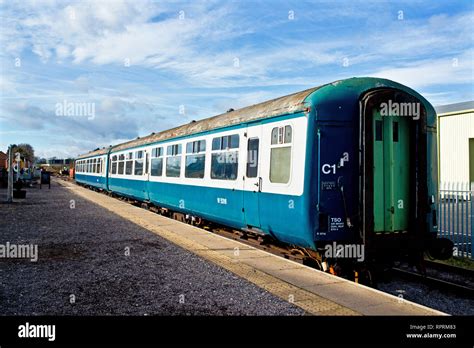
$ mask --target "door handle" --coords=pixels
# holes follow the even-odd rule
[[[389,209],[386,210],[389,211],[393,214],[394,214],[394,210],[395,211],[393,206]]]
[[[262,177],[259,177],[258,180],[258,182],[256,183],[253,184],[258,187],[258,192],[261,192],[262,190]]]

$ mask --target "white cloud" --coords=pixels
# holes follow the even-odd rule
[[[424,87],[432,85],[468,84],[473,82],[474,78],[473,74],[474,70],[473,50],[465,53],[458,58],[453,58],[449,57],[437,59],[417,61],[397,67],[383,69],[371,74],[371,76],[391,79],[411,87],[416,88]]]

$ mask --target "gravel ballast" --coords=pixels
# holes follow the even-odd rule
[[[50,189],[29,188],[27,198],[11,205],[0,203],[0,244],[37,244],[39,256],[37,263],[26,259],[0,258],[0,315],[304,315],[303,310],[277,297],[221,268],[110,212],[80,197],[53,181]],[[1,189],[0,200],[4,201],[7,190]]]

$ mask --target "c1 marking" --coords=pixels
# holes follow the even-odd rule
[[[332,171],[332,174],[336,174],[336,166],[335,164],[331,165],[329,164],[325,164],[322,166],[322,170],[323,174],[331,174]]]

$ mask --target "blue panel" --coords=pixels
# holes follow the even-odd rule
[[[104,177],[92,175],[85,175],[76,173],[75,176],[75,180],[80,183],[92,186],[103,189],[106,189],[106,178]]]
[[[192,214],[214,222],[238,229],[246,226],[245,217],[242,210],[243,204],[243,192],[239,190],[234,190],[186,185],[154,182],[148,182],[150,200],[153,204],[180,212]],[[261,227],[266,232],[284,242],[309,247],[314,247],[310,225],[309,217],[307,216],[303,198],[291,196],[264,193],[260,193],[261,216],[267,216],[262,220],[266,223]],[[113,191],[132,198],[140,199],[144,197],[142,190],[146,182],[134,180],[111,178],[109,185]],[[288,224],[288,221],[295,221],[295,224]]]
[[[139,200],[148,200],[148,196],[146,190],[147,182],[140,180],[132,180],[121,178],[109,178],[109,190],[123,195],[132,198]]]
[[[258,188],[256,188],[255,191],[243,191],[244,207],[245,211],[245,219],[247,225],[259,228],[261,227],[260,219],[259,204],[259,199],[262,193],[258,192]]]

